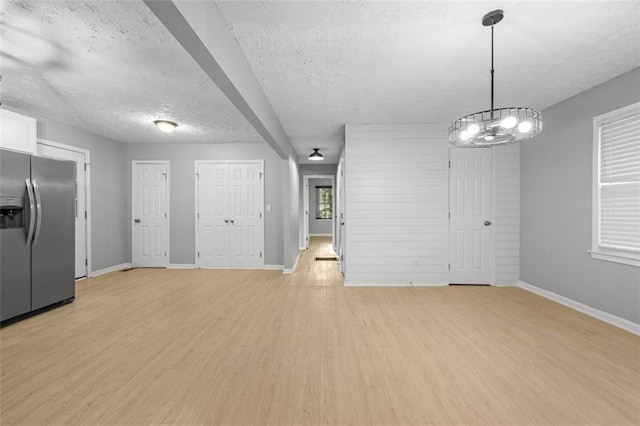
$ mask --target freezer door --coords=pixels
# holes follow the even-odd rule
[[[0,322],[28,312],[31,308],[31,271],[30,248],[27,242],[27,233],[30,220],[28,196],[26,188],[26,180],[30,178],[30,155],[0,150],[0,197],[13,197],[22,198],[24,202],[22,214],[25,215],[22,219],[23,227],[16,227],[10,226],[6,222],[0,229]],[[3,217],[2,220],[9,219]]]
[[[36,227],[32,249],[32,279],[31,308],[34,310],[74,297],[75,293],[75,176],[75,165],[70,162],[32,156],[31,161],[32,179],[36,201]]]

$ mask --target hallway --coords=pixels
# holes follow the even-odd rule
[[[331,237],[310,237],[308,250],[300,250],[300,258],[295,272],[291,277],[298,285],[307,286],[341,287],[343,283],[343,277],[339,270],[338,261],[322,260],[314,260],[318,257],[329,257],[336,256],[336,253],[333,251]]]

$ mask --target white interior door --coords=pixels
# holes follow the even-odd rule
[[[168,263],[168,195],[167,191],[168,173],[168,163],[164,162],[153,163],[149,162],[133,162],[133,195],[132,210],[133,214],[132,233],[133,242],[132,257],[133,265],[137,267],[166,267]]]
[[[492,177],[491,150],[487,149],[451,148],[450,185],[450,284],[491,284],[494,276],[494,235],[492,226]]]
[[[229,267],[229,220],[228,213],[229,187],[229,169],[228,164],[216,163],[203,163],[198,165],[197,176],[198,205],[197,210],[197,244],[198,266],[204,268]]]
[[[197,180],[197,214],[196,237],[197,265],[202,268],[258,268],[264,266],[263,251],[263,203],[262,162],[196,162]]]
[[[87,276],[88,260],[87,256],[86,219],[87,208],[86,203],[86,188],[85,153],[74,151],[56,146],[54,146],[38,143],[38,153],[40,156],[71,161],[75,163],[76,167],[75,231],[75,279]]]
[[[229,251],[230,255],[229,266],[233,268],[257,268],[263,266],[262,251],[262,178],[262,171],[261,164],[255,163],[234,163],[229,165],[230,184],[229,211],[229,226],[230,238]]]

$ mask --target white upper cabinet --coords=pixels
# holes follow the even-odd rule
[[[32,154],[36,154],[36,119],[6,110],[0,108],[0,147]]]

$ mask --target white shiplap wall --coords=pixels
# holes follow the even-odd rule
[[[447,285],[448,197],[448,150],[446,125],[347,125],[345,133],[346,224],[345,285]]]
[[[494,228],[495,236],[495,259],[496,263],[495,276],[495,285],[515,285],[519,280],[520,212],[520,145],[508,145],[492,148],[494,150],[495,200]]]
[[[346,285],[446,285],[448,281],[448,227],[449,149],[446,125],[423,125],[347,125],[345,133],[345,184],[346,188],[344,273]],[[519,145],[493,147],[494,179],[495,285],[513,285],[519,281],[519,230],[520,182]]]

